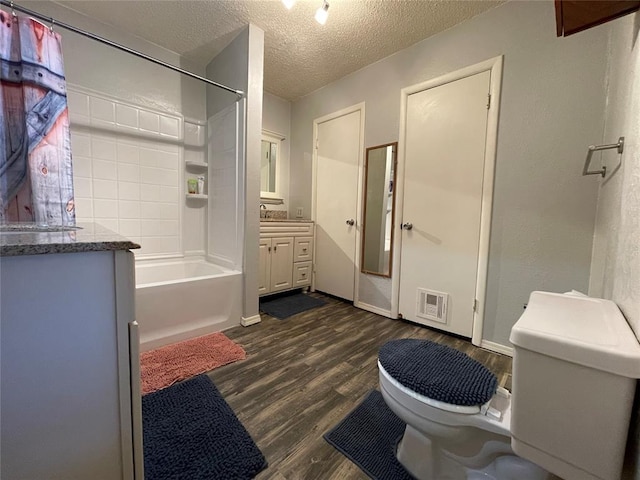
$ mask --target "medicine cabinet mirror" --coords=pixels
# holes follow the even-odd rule
[[[364,198],[364,214],[362,242],[362,256],[361,260],[362,272],[385,277],[390,277],[392,263],[391,254],[393,247],[393,229],[395,198],[395,186],[397,142],[368,148],[366,152]]]
[[[280,159],[281,151],[281,143],[284,138],[272,132],[267,132],[263,131],[261,145],[261,201],[268,200],[281,200],[279,188],[279,167],[278,163]],[[266,201],[263,203],[275,203]]]

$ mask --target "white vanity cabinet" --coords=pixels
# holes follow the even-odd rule
[[[292,270],[293,256],[293,237],[280,237],[278,238],[268,238],[260,239],[260,275],[259,290],[260,294],[267,293],[274,293],[279,291],[291,289],[293,284],[293,274]]]
[[[259,295],[263,295],[283,291],[310,286],[313,266],[313,222],[279,221],[261,222],[260,232],[259,279]]]
[[[2,461],[0,475],[2,479],[140,480],[144,478],[142,458],[142,431],[137,328],[134,305],[134,260],[131,250],[82,251],[83,248],[102,248],[91,245],[56,244],[48,254],[18,254],[0,257],[1,313],[1,381],[0,400]],[[55,253],[68,250],[74,253]]]

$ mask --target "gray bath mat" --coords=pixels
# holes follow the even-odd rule
[[[291,316],[326,304],[324,300],[300,293],[297,294],[282,296],[276,298],[260,300],[260,310],[279,319],[284,319]]]
[[[337,425],[329,432],[324,435],[324,439],[358,466],[370,477],[375,480],[412,480],[413,478],[404,468],[395,457],[396,447],[404,432],[406,424],[389,409],[379,391],[373,389],[362,403],[352,411]]]

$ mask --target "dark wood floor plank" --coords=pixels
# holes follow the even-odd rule
[[[225,331],[226,336],[244,346],[248,359],[211,371],[209,375],[267,458],[270,467],[258,476],[258,480],[305,480],[322,479],[359,480],[368,478],[361,470],[321,438],[364,399],[368,392],[378,387],[377,352],[386,341],[398,338],[422,338],[457,348],[484,364],[497,375],[500,385],[511,388],[511,358],[474,347],[469,341],[405,321],[393,320],[356,308],[344,301],[317,293],[312,295],[326,301],[325,305],[283,320],[264,315],[261,323],[248,327],[238,327]]]

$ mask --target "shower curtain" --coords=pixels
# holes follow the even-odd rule
[[[62,226],[75,225],[75,209],[66,86],[64,74],[60,35],[34,19],[13,15],[0,10],[0,223],[18,222],[35,223],[39,225]]]

